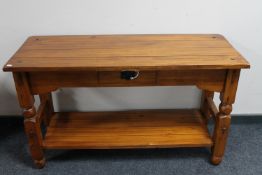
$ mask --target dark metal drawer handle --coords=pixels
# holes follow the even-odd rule
[[[122,72],[121,70],[120,78],[123,79],[128,80],[132,80],[136,79],[139,75],[139,71],[137,70],[123,70]]]

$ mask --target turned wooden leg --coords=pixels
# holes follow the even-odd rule
[[[44,122],[46,126],[48,126],[50,122],[52,116],[54,112],[53,102],[52,98],[52,94],[51,93],[47,93],[45,94],[41,94],[39,95],[41,103],[47,102],[47,106],[44,113]]]
[[[216,122],[214,132],[214,147],[212,148],[213,153],[211,161],[213,164],[218,165],[222,160],[223,155],[224,155],[227,139],[229,131],[231,118],[230,114],[232,110],[232,105],[229,105],[221,103],[219,108],[219,112],[216,117],[215,122]]]
[[[211,162],[216,165],[220,164],[222,160],[224,154],[227,141],[227,139],[229,131],[231,119],[232,104],[234,103],[235,99],[240,71],[241,70],[229,70],[227,74],[227,76],[223,92],[221,92],[220,97],[221,103],[219,107],[219,111],[216,116],[215,121],[215,126],[214,130],[213,139],[214,144],[212,150],[212,155]]]
[[[42,135],[40,127],[40,122],[34,106],[34,96],[31,94],[29,85],[26,73],[13,73],[15,83],[17,92],[18,99],[21,107],[23,108],[24,122],[25,132],[27,136],[29,144],[29,148],[31,153],[32,158],[34,161],[35,165],[39,168],[43,168],[45,164],[45,160],[42,145]]]
[[[204,119],[207,125],[209,119],[213,116],[212,115],[208,106],[207,98],[209,97],[213,99],[214,95],[214,92],[203,90],[202,92],[201,105],[200,109],[204,117]]]
[[[25,132],[27,136],[28,139],[30,152],[35,164],[38,168],[43,168],[45,164],[45,160],[43,151],[42,146],[42,136],[39,122],[37,119],[36,111],[34,106],[28,109],[24,109],[24,110],[23,114],[25,118],[24,121]]]

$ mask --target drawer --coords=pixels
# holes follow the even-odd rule
[[[175,85],[173,86],[182,85],[195,85],[202,89],[207,89],[205,90],[211,89],[219,92],[223,89],[227,71],[225,70],[169,70],[165,71],[159,71],[158,73],[157,80],[157,84],[161,86],[169,85],[170,86]]]
[[[59,88],[70,87],[91,87],[96,86],[98,85],[97,76],[97,72],[95,71],[76,71],[68,72],[64,71],[60,72],[50,71],[52,72],[32,72],[28,73],[28,79],[30,84],[31,90],[33,94],[39,94],[48,92],[53,91]]]
[[[156,83],[156,72],[154,71],[148,71],[128,70],[124,70],[122,71],[103,71],[99,72],[98,80],[100,85],[107,86],[146,86],[155,85]]]

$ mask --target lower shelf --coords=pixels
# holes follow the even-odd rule
[[[162,148],[185,147],[209,147],[213,144],[208,132],[207,128],[202,119],[201,113],[197,110],[149,110],[147,111],[110,112],[79,112],[55,113],[51,120],[50,124],[47,130],[43,144],[44,148],[51,149],[109,149],[132,148]]]

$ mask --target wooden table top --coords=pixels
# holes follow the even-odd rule
[[[249,64],[230,44],[223,36],[214,34],[172,35],[168,34],[162,35],[100,35],[78,36],[33,36],[28,38],[22,46],[15,54],[5,65],[3,71],[52,71],[107,70],[139,69],[142,70],[159,70],[182,69],[233,69],[250,68]]]

